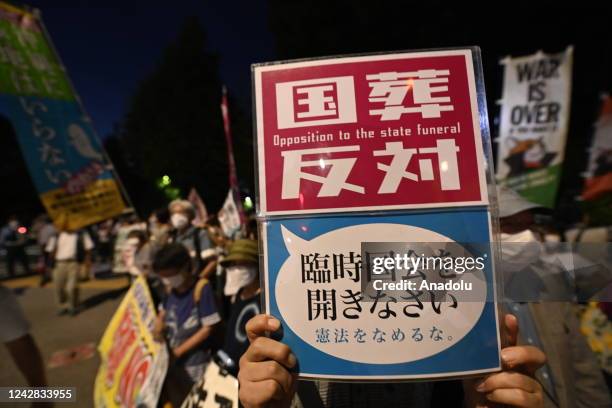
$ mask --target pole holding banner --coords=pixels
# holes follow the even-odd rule
[[[240,223],[245,226],[245,217],[244,210],[242,205],[234,155],[231,128],[231,124],[229,112],[229,107],[227,93],[227,88],[223,85],[222,90],[221,110],[222,114],[228,155],[228,160],[229,182],[231,191],[234,196],[234,201],[240,217]]]

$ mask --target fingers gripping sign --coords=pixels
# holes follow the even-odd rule
[[[246,332],[250,342],[250,346],[240,360],[240,369],[238,377],[240,385],[239,397],[243,405],[248,408],[266,406],[285,407],[289,406],[295,392],[297,374],[290,372],[296,367],[297,359],[288,346],[269,337],[273,333],[279,330],[281,325],[278,320],[268,315],[261,314],[252,318],[246,325]]]
[[[463,383],[466,395],[467,406],[486,406],[490,407],[505,406],[534,408],[543,406],[543,389],[539,382],[534,378],[536,370],[545,364],[546,358],[541,350],[532,346],[517,346],[518,330],[518,321],[514,315],[507,314],[504,318],[506,342],[507,346],[501,352],[503,367],[502,371],[488,376],[479,380],[468,380]]]

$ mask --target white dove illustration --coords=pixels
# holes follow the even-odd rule
[[[92,145],[90,140],[86,132],[77,124],[72,123],[68,128],[68,134],[69,142],[74,146],[81,156],[91,159],[96,161],[103,162],[103,156],[100,152],[96,151]]]

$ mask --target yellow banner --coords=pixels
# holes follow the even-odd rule
[[[21,9],[10,4],[4,2],[0,2],[0,10],[2,10],[10,12],[21,15],[32,17],[32,15],[29,11],[22,9]]]
[[[50,191],[40,195],[42,201],[49,215],[58,228],[66,228],[69,230],[76,230],[88,225],[100,222],[118,215],[126,208],[115,179],[105,179],[92,182],[83,192],[72,194],[67,193],[63,188]]]
[[[143,277],[137,277],[112,318],[101,340],[99,347],[101,363],[95,382],[94,393],[94,404],[96,408],[117,407],[156,407],[168,366],[168,354],[165,344],[154,341],[152,334],[156,313],[148,287]]]

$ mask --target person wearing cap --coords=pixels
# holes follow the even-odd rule
[[[564,271],[546,261],[540,241],[540,234],[535,233],[534,213],[543,208],[539,205],[529,201],[507,187],[497,187],[499,205],[503,275],[506,306],[517,318],[521,329],[519,342],[541,348],[548,357],[547,363],[534,373],[543,388],[544,407],[612,407],[609,391],[594,356],[580,331],[574,308],[570,302],[564,301],[570,298],[569,287],[564,284]]]
[[[231,305],[223,350],[227,353],[231,360],[227,368],[230,373],[236,376],[238,372],[238,361],[249,345],[245,327],[249,320],[260,313],[260,287],[258,269],[258,241],[249,239],[238,239],[230,247],[228,255],[220,262],[226,272],[226,282],[224,288],[224,295],[231,297]]]

